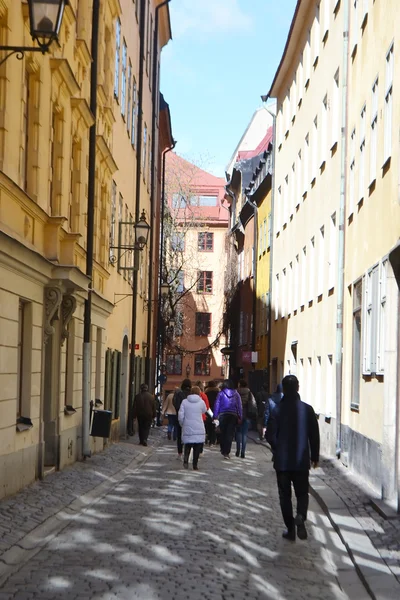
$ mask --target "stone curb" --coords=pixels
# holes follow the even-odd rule
[[[0,555],[0,589],[11,575],[16,572],[28,561],[41,551],[54,537],[60,533],[80,514],[89,509],[100,500],[117,484],[126,478],[132,470],[136,470],[148,461],[159,444],[157,443],[148,449],[152,450],[148,454],[140,453],[133,458],[130,463],[90,490],[74,500],[28,533],[14,545]]]

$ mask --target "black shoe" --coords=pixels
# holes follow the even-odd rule
[[[188,462],[186,461],[183,462],[183,467],[186,469],[188,469]]]
[[[147,445],[147,441],[143,441],[142,444],[143,446],[147,447],[148,443]]]
[[[245,454],[243,453],[242,452],[240,456],[242,456],[240,457],[244,459],[245,458]]]
[[[236,457],[239,457],[240,452],[238,449],[236,452]]]
[[[303,516],[298,514],[295,518],[295,523],[297,527],[297,536],[302,540],[306,540],[308,536],[306,528],[304,522],[304,518]]]
[[[193,470],[198,471],[199,469],[197,465],[193,465]]]
[[[296,537],[296,533],[294,528],[292,529],[285,530],[282,534],[282,537],[290,541],[295,541]]]
[[[170,439],[171,441],[171,432],[168,432],[167,436],[169,441]]]

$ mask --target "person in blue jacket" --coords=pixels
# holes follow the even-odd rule
[[[282,380],[283,396],[279,404],[272,408],[270,414],[267,436],[273,452],[274,467],[276,471],[280,503],[283,519],[287,529],[283,534],[284,538],[295,542],[297,526],[297,536],[302,540],[307,539],[306,523],[309,498],[309,475],[310,463],[315,469],[318,465],[320,442],[318,422],[313,408],[301,400],[298,392],[299,384],[297,377],[293,375],[288,375]],[[293,485],[297,501],[297,514],[294,518],[291,497]]]
[[[225,459],[229,459],[233,438],[235,434],[236,426],[241,424],[242,420],[242,402],[238,391],[234,389],[232,380],[225,380],[221,386],[221,390],[218,395],[215,402],[213,411],[215,420],[219,421],[220,435],[220,441],[221,453]]]

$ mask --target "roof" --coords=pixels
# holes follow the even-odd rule
[[[271,143],[273,136],[273,128],[271,125],[268,129],[264,137],[257,146],[254,150],[240,151],[237,156],[237,161],[252,157],[261,155],[264,151],[268,149],[270,143]]]
[[[238,159],[238,154],[242,152],[255,152],[257,148],[262,142],[266,135],[273,121],[271,114],[263,107],[259,107],[254,113],[246,129],[242,135],[226,167],[226,172],[230,177],[234,166]]]
[[[315,0],[297,0],[295,11],[292,20],[287,39],[281,60],[268,93],[268,97],[275,98],[288,71],[292,57],[297,47],[298,38],[303,28],[305,21],[309,14],[309,9],[311,5],[315,5]]]

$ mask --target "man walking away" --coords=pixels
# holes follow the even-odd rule
[[[263,383],[260,391],[256,393],[257,413],[257,430],[259,435],[259,439],[261,442],[264,438],[264,417],[269,398],[268,387],[268,383]]]
[[[210,408],[213,413],[213,411],[216,399],[220,390],[217,386],[215,381],[211,380],[208,384],[205,390],[205,393],[208,399]],[[212,421],[212,417],[208,417],[205,424],[206,428],[207,438],[209,445],[215,445],[217,438],[216,429]]]
[[[267,437],[273,451],[274,467],[276,471],[281,510],[287,530],[283,533],[283,537],[291,541],[295,541],[297,528],[297,536],[303,540],[307,539],[306,525],[309,496],[309,478],[310,460],[314,468],[318,467],[320,442],[318,422],[313,408],[301,400],[298,393],[299,385],[297,377],[293,375],[288,375],[282,380],[283,396],[279,404],[271,409],[270,420],[274,425],[267,430]],[[294,519],[291,497],[291,488],[292,482],[297,500],[297,513]]]
[[[140,389],[140,393],[135,396],[133,408],[133,419],[136,418],[138,422],[139,443],[144,446],[147,446],[147,441],[153,420],[156,416],[156,403],[153,395],[149,393],[147,384],[141,384]]]
[[[190,394],[192,385],[190,379],[184,379],[181,385],[181,389],[176,391],[173,398],[173,404],[175,408],[177,416],[178,415],[180,407],[184,399]],[[182,439],[182,428],[178,421],[177,426],[177,442],[178,458],[182,458],[182,452],[183,448]]]
[[[276,424],[273,422],[269,423],[270,414],[272,409],[279,404],[281,400],[283,395],[282,390],[282,385],[278,384],[275,392],[268,396],[268,400],[265,406],[264,415],[264,428],[270,427],[270,437],[273,437],[273,428]],[[268,440],[268,435],[266,435],[266,439]]]

